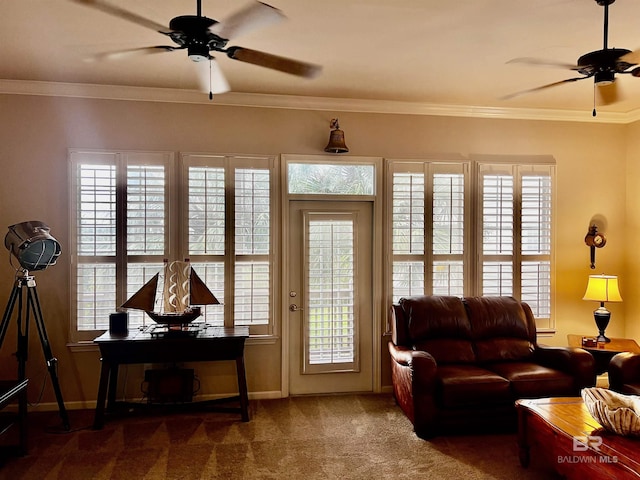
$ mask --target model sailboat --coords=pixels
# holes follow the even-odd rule
[[[158,273],[120,307],[145,311],[156,323],[170,325],[182,325],[190,323],[201,315],[201,310],[200,306],[220,303],[197,274],[188,261],[176,261],[169,263],[165,261],[163,293],[163,307],[161,311],[154,311],[156,294],[160,273]]]

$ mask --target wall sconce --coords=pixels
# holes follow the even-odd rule
[[[585,237],[585,244],[590,247],[590,268],[595,270],[595,248],[601,248],[605,246],[606,242],[606,238],[602,233],[598,233],[596,224],[594,224],[589,227],[589,231]]]
[[[588,300],[600,302],[600,307],[594,311],[594,319],[599,332],[596,342],[602,342],[607,343],[611,340],[605,336],[605,330],[609,323],[611,314],[604,306],[604,302],[623,302],[619,291],[618,282],[618,276],[602,275],[589,275],[588,283],[583,300]]]
[[[330,121],[330,128],[334,129],[330,132],[330,138],[328,143],[324,150],[325,152],[334,153],[348,153],[349,150],[345,143],[344,133],[339,126],[338,120],[339,119],[335,118]]]

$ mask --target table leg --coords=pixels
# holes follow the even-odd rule
[[[98,393],[94,419],[93,429],[102,429],[104,425],[104,417],[105,405],[107,394],[107,389],[109,385],[109,379],[111,368],[109,364],[105,359],[101,359],[101,369]]]
[[[236,365],[238,382],[239,392],[239,398],[240,402],[241,414],[242,421],[247,422],[249,421],[249,414],[248,391],[246,381],[246,377],[244,361],[244,357],[245,356],[241,355],[236,358]]]
[[[527,420],[527,414],[524,408],[519,407],[518,409],[518,430],[517,439],[520,464],[525,468],[529,466],[530,462],[530,448],[528,443]]]
[[[119,364],[115,363],[111,363],[109,366],[109,373],[107,405],[107,411],[112,411],[115,405],[117,388]]]

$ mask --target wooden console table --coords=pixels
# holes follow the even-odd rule
[[[640,480],[640,438],[621,436],[605,430],[592,418],[580,397],[517,400],[516,405],[518,413],[518,441],[520,461],[523,466],[528,466],[530,461],[531,447],[547,458],[557,473],[570,480],[579,479],[596,478],[600,480]]]
[[[153,335],[143,330],[134,330],[125,335],[118,335],[107,332],[94,340],[99,346],[101,354],[101,371],[93,429],[100,429],[104,426],[105,403],[107,411],[112,411],[115,406],[116,390],[119,364],[150,363],[170,363],[231,360],[235,361],[238,381],[239,396],[220,400],[214,402],[239,400],[240,408],[236,409],[241,415],[242,421],[249,421],[248,396],[244,360],[244,349],[245,339],[249,337],[248,327],[225,328],[208,326],[193,334],[177,334]]]
[[[611,338],[611,342],[607,343],[598,343],[597,345],[588,347],[582,345],[582,335],[569,334],[567,337],[569,346],[574,347],[582,348],[590,352],[593,356],[595,360],[597,374],[601,374],[607,371],[609,362],[616,354],[624,352],[640,353],[640,347],[634,339],[615,338]]]

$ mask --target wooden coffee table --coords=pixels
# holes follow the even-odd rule
[[[526,468],[529,464],[532,450],[545,457],[556,472],[570,480],[592,478],[617,480],[640,479],[640,438],[620,436],[605,430],[592,418],[580,397],[565,397],[518,400],[516,406],[518,413],[518,441],[520,462]]]
[[[614,355],[623,352],[640,353],[640,347],[635,340],[622,338],[611,338],[610,343],[599,343],[595,346],[586,347],[582,345],[582,335],[569,334],[567,335],[569,347],[575,347],[582,348],[590,352],[593,356],[595,360],[597,373],[600,374],[607,372],[609,362]]]

